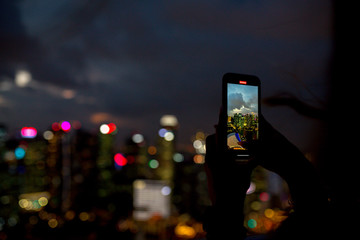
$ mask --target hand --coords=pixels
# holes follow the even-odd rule
[[[223,131],[217,126],[226,126],[220,123],[220,124],[216,126],[216,133],[207,137],[206,142],[206,147],[205,166],[207,174],[209,194],[213,204],[212,208],[210,208],[204,222],[204,228],[208,234],[207,239],[226,239],[226,237],[237,239],[245,238],[246,234],[246,230],[243,226],[244,217],[243,212],[244,202],[248,188],[249,188],[251,175],[254,165],[252,162],[248,164],[239,164],[233,159],[227,159],[223,148],[220,143],[223,136]]]
[[[234,159],[226,159],[225,155],[226,156],[217,142],[217,136],[218,135],[214,134],[207,137],[206,142],[206,146],[205,167],[207,172],[208,182],[208,186],[211,199],[214,205],[223,204],[221,203],[236,200],[240,200],[246,192],[250,184],[250,179],[253,168],[253,164],[241,164],[237,163]],[[227,198],[231,197],[231,199]]]
[[[250,179],[252,170],[257,164],[257,162],[252,160],[242,164],[235,161],[235,159],[228,159],[221,143],[225,137],[224,135],[226,131],[225,127],[224,118],[222,118],[222,108],[219,115],[219,124],[215,126],[216,133],[207,137],[206,142],[206,146],[205,167],[207,171],[208,181],[208,186],[211,199],[214,206],[223,207],[230,201],[239,201],[243,202],[243,199],[250,184]],[[254,145],[248,147],[254,148]],[[234,205],[239,205],[235,203]]]

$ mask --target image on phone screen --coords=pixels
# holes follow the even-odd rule
[[[254,140],[257,140],[259,136],[259,107],[258,105],[259,101],[258,90],[258,86],[243,84],[227,83],[227,143],[228,149],[233,150],[247,150],[247,143]]]

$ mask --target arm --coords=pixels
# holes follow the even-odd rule
[[[216,133],[207,137],[206,142],[206,146],[205,167],[207,174],[209,194],[212,202],[212,207],[210,207],[204,222],[204,228],[207,232],[207,237],[209,240],[216,239],[245,239],[247,231],[244,226],[244,214],[243,212],[246,193],[250,185],[251,175],[253,169],[256,165],[256,161],[252,161],[247,164],[241,164],[236,162],[232,159],[226,159],[224,151],[219,143],[223,139],[226,132],[224,118],[221,117],[223,109],[220,109],[219,120],[219,124],[215,126]]]
[[[208,233],[208,239],[225,239],[226,235],[234,239],[240,239],[246,237],[246,230],[243,226],[244,217],[243,210],[246,193],[249,186],[252,169],[258,164],[280,175],[288,184],[297,215],[296,221],[287,221],[282,230],[285,235],[293,233],[298,230],[301,225],[306,229],[303,225],[310,223],[305,218],[310,214],[322,215],[325,212],[328,205],[327,196],[318,178],[315,170],[311,164],[296,147],[277,131],[261,116],[261,140],[259,145],[255,146],[248,146],[257,148],[255,159],[253,159],[247,164],[240,165],[230,159],[224,159],[224,155],[218,144],[219,134],[208,136],[206,143],[207,148],[206,161],[206,167],[209,187],[209,191],[213,206],[210,210],[204,224],[205,229]]]
[[[281,134],[270,125],[264,118],[260,118],[262,130],[260,148],[257,158],[258,163],[265,168],[278,174],[287,182],[295,209],[301,211],[315,209],[326,208],[328,204],[327,197],[316,171],[312,164],[308,161],[299,149],[298,149]]]
[[[224,159],[224,156],[218,148],[216,135],[211,135],[206,140],[206,146],[207,150],[206,154],[205,167],[207,172],[209,192],[213,205],[208,212],[205,220],[204,227],[208,234],[207,237],[209,240],[214,239],[230,239],[226,237],[231,237],[231,239],[243,239],[246,235],[246,230],[243,226],[244,217],[243,212],[244,202],[247,190],[250,184],[250,179],[252,168],[235,163],[235,161],[229,161],[229,159]]]

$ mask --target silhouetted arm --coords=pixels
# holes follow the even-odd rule
[[[243,211],[246,192],[249,186],[250,182],[251,173],[254,167],[258,164],[280,175],[288,184],[295,210],[295,214],[290,217],[277,232],[276,239],[285,239],[289,237],[292,239],[298,239],[297,236],[305,237],[309,238],[309,233],[319,233],[318,227],[326,222],[326,212],[328,208],[327,196],[314,168],[311,163],[307,160],[299,149],[298,149],[281,134],[277,131],[261,116],[260,121],[261,136],[259,144],[250,147],[256,147],[256,156],[246,164],[239,164],[231,159],[225,159],[225,154],[218,143],[221,138],[220,134],[211,135],[207,138],[206,145],[207,153],[205,158],[209,187],[209,191],[213,205],[208,214],[205,220],[204,226],[208,234],[208,239],[243,239],[246,235],[246,230],[243,226],[244,216]],[[322,219],[320,224],[317,219]]]
[[[206,167],[208,179],[209,192],[213,205],[209,210],[205,220],[204,227],[207,232],[207,237],[209,240],[216,239],[243,239],[246,235],[246,230],[243,226],[244,219],[243,210],[246,192],[249,187],[252,168],[237,164],[236,162],[224,158],[224,154],[219,151],[216,138],[216,135],[211,135],[206,140]]]

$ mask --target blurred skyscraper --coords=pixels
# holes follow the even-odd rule
[[[157,156],[158,166],[156,169],[156,175],[158,179],[166,181],[168,184],[172,185],[173,181],[174,173],[174,164],[173,157],[176,152],[176,131],[178,126],[178,122],[177,118],[173,115],[165,115],[161,117],[160,122],[161,127],[159,131],[159,136],[157,142],[158,155]]]

